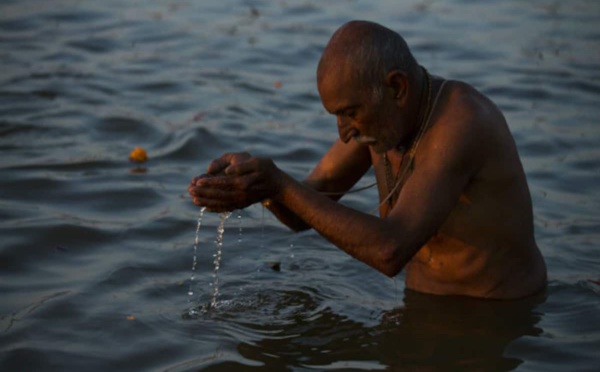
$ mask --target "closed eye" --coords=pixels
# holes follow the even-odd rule
[[[350,118],[353,119],[355,118],[357,113],[358,105],[352,105],[347,107],[341,108],[332,112],[331,113],[336,116],[345,116]]]
[[[343,110],[342,111],[342,115],[343,115],[351,119],[355,119],[357,114],[357,110],[358,106],[350,106],[352,107],[348,107]]]

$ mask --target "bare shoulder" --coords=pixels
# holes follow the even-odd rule
[[[444,116],[449,119],[457,125],[464,125],[470,127],[469,129],[481,134],[480,130],[490,130],[489,126],[505,125],[505,120],[503,115],[497,106],[486,96],[472,86],[462,81],[448,80],[442,96],[442,103]]]
[[[448,155],[454,154],[456,159],[465,165],[477,168],[482,167],[485,160],[489,158],[510,152],[516,153],[516,149],[504,116],[495,103],[471,85],[460,81],[448,80],[440,94],[439,100],[432,113],[431,126],[430,146],[447,149]]]
[[[488,151],[487,143],[494,137],[490,132],[490,121],[496,121],[503,120],[501,114],[492,102],[471,86],[460,81],[448,80],[442,87],[438,81],[439,98],[432,109],[430,121],[430,128],[423,141],[423,159],[426,163],[437,164],[461,172],[474,173],[482,166]]]

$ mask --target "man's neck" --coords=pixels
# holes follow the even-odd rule
[[[409,105],[409,120],[410,130],[408,136],[396,146],[397,150],[404,152],[409,149],[418,133],[426,118],[431,98],[432,81],[427,71],[420,65],[411,83],[411,87],[414,88],[414,93],[412,93]]]

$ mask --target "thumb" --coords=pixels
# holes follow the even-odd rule
[[[225,169],[232,164],[232,160],[234,156],[233,154],[224,154],[219,158],[212,161],[207,168],[207,173],[214,175],[224,172]]]

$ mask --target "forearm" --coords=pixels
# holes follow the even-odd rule
[[[345,144],[338,140],[331,147],[304,181],[298,184],[316,192],[323,192],[329,195],[326,199],[336,201],[360,179],[371,166],[371,159],[369,149],[356,143]],[[272,193],[267,193],[268,198],[262,203],[284,224],[295,231],[302,231],[312,227],[303,219],[276,198],[272,198]],[[276,184],[280,184],[280,180],[287,179],[279,169],[274,169],[273,176]]]
[[[296,232],[302,231],[312,228],[307,224],[300,218],[292,212],[282,204],[278,202],[273,199],[267,199],[262,202],[263,207],[267,208],[279,221],[288,227],[292,230]]]
[[[296,219],[303,221],[303,225],[312,227],[324,237],[341,249],[355,258],[362,261],[389,276],[395,276],[412,256],[406,241],[398,240],[398,226],[393,226],[390,221],[352,209],[336,202],[288,176],[287,174],[283,174],[279,193],[272,198],[273,202],[269,209],[282,208]]]
[[[289,209],[283,204],[272,198],[267,198],[262,203],[263,207],[267,208],[279,221],[288,227],[292,230],[296,232],[307,230],[311,228],[305,221]],[[320,192],[312,187],[305,181],[300,183],[316,192]],[[328,197],[332,200],[336,201],[340,197]]]

